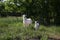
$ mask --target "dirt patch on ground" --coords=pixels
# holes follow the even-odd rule
[[[48,40],[60,40],[60,35],[48,35]]]

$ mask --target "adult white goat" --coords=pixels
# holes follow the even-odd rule
[[[34,27],[36,31],[39,27],[40,26],[38,22],[36,20],[35,22],[35,26]]]
[[[23,15],[23,26],[26,27],[24,26],[29,26],[32,22],[31,18],[26,18],[26,15]]]

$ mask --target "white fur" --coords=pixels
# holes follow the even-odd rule
[[[31,18],[26,18],[26,15],[23,15],[23,25],[25,26],[29,26],[32,22]]]
[[[39,28],[39,24],[36,20],[35,22],[35,26],[33,27],[37,30]]]

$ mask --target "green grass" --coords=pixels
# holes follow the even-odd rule
[[[22,21],[22,17],[8,17],[4,18],[0,18],[0,40],[26,40],[27,39],[36,37],[41,36],[42,37],[41,40],[47,40],[48,39],[48,35],[54,35],[52,36],[57,35],[59,35],[60,33],[60,27],[53,26],[49,27],[48,27],[41,25],[40,26],[38,30],[34,30],[34,25],[33,24],[26,28],[27,27],[23,27]]]

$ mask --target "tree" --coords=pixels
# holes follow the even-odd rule
[[[53,24],[55,23],[55,24],[60,24],[60,21],[59,21],[60,19],[59,18],[60,18],[60,14],[59,14],[60,13],[60,5],[59,4],[60,4],[60,1],[59,0],[9,0],[9,1],[5,1],[4,3],[3,2],[2,3],[0,3],[1,5],[0,7],[1,9],[0,10],[1,12],[6,11],[4,13],[6,13],[6,15],[19,15],[19,14],[26,14],[27,15],[27,17],[31,17],[33,20],[39,20],[39,21],[42,21],[43,20],[43,22],[41,22],[41,23],[46,25],[47,24],[47,25],[50,25],[52,23]],[[2,14],[3,14],[3,13]],[[4,14],[5,15],[5,14]],[[46,23],[45,23],[46,22]]]

